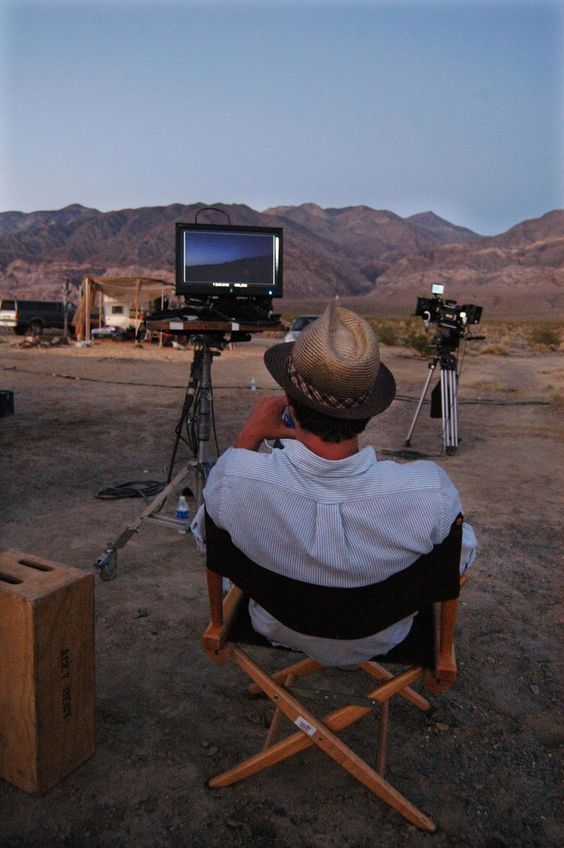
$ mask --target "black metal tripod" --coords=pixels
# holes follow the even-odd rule
[[[437,367],[440,366],[440,399],[443,443],[446,453],[450,455],[455,453],[458,447],[459,440],[458,431],[458,406],[457,395],[458,385],[457,360],[453,351],[458,347],[459,337],[444,336],[437,336],[434,341],[436,351],[429,365],[429,372],[418,403],[411,425],[404,444],[408,448],[411,444],[411,438],[431,381]]]
[[[169,466],[167,485],[171,481],[176,455],[181,441],[188,445],[194,457],[187,467],[195,469],[196,483],[196,509],[201,505],[203,498],[203,490],[213,463],[210,457],[209,445],[211,438],[213,419],[213,395],[211,369],[214,356],[218,356],[230,341],[220,334],[205,333],[191,338],[195,348],[186,395],[179,420],[175,429],[176,437]],[[186,435],[182,434],[185,428]]]
[[[165,486],[134,522],[125,529],[114,542],[109,542],[105,550],[97,560],[96,565],[102,579],[113,580],[117,573],[117,554],[138,531],[143,521],[152,521],[166,525],[185,532],[186,523],[172,516],[161,515],[160,511],[170,493],[194,470],[196,481],[196,510],[202,504],[203,490],[213,462],[210,457],[210,441],[213,419],[213,396],[211,370],[213,360],[230,341],[221,333],[210,333],[194,336],[192,340],[195,346],[188,385],[180,418],[175,429],[176,437]],[[175,459],[181,440],[191,448],[193,458],[173,477]]]

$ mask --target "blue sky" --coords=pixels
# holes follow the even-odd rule
[[[104,210],[179,202],[244,203],[256,209],[312,202],[328,208],[364,204],[405,216],[430,209],[453,222],[486,234],[498,233],[523,220],[563,206],[563,5],[556,2],[453,0],[316,0],[65,0],[0,0],[0,156],[1,160],[0,211],[56,209],[74,202]]]

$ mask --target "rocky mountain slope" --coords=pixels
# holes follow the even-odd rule
[[[428,212],[402,218],[394,213],[361,206],[323,209],[314,204],[280,206],[258,212],[245,205],[216,204],[237,224],[283,226],[285,235],[284,261],[286,297],[324,300],[338,294],[344,297],[362,297],[366,306],[389,311],[411,310],[418,294],[429,294],[432,282],[445,282],[447,296],[505,312],[545,312],[563,309],[562,284],[564,280],[564,209],[550,212],[540,218],[522,222],[501,235],[486,238]],[[195,213],[206,204],[196,203],[103,212],[77,205],[54,211],[0,213],[0,296],[57,298],[66,277],[77,286],[83,274],[142,275],[174,280],[174,222],[194,220]],[[200,215],[200,222],[225,222],[224,216],[212,212]]]

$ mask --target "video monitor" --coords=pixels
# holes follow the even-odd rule
[[[186,296],[257,297],[282,298],[282,251],[283,233],[282,228],[176,223],[176,294]]]

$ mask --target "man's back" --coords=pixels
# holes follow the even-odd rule
[[[315,455],[302,444],[287,440],[284,449],[268,454],[237,450],[227,451],[219,461],[206,488],[207,509],[214,521],[230,533],[235,544],[248,556],[273,571],[317,584],[352,587],[382,580],[404,568],[445,538],[461,508],[458,494],[446,474],[433,462],[419,462],[402,465],[392,462],[378,462],[373,448],[369,446],[344,460],[330,461]]]
[[[459,496],[446,474],[433,462],[420,462],[402,465],[392,462],[378,462],[371,446],[337,462],[321,458],[298,442],[286,440],[284,449],[267,454],[237,449],[226,452],[215,467],[206,488],[206,506],[214,523],[228,531],[234,544],[251,559],[274,572],[300,581],[335,587],[358,587],[381,581],[406,568],[445,538],[461,508]],[[375,636],[346,643],[295,635],[252,601],[251,614],[255,628],[272,640],[298,648],[330,664],[350,664],[388,650],[406,636],[412,621],[411,616]],[[464,560],[466,565],[474,539],[467,527]]]

